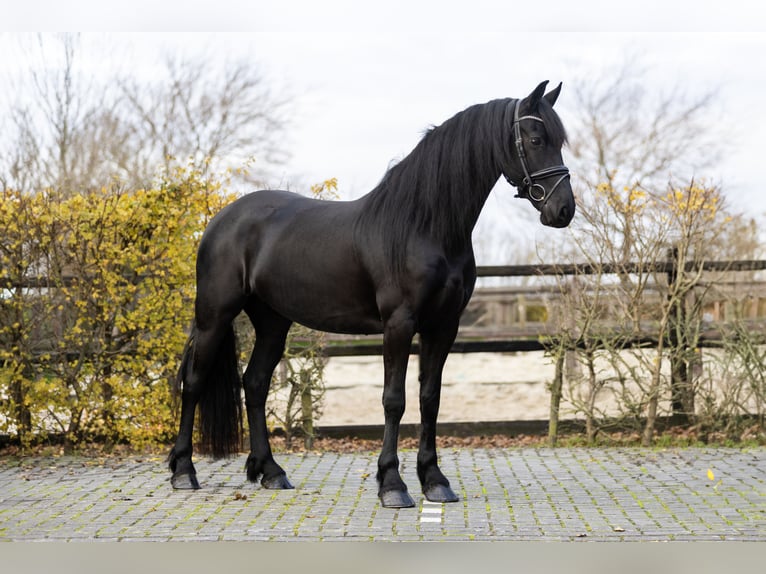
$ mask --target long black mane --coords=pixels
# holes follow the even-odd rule
[[[390,272],[396,276],[405,262],[403,255],[411,235],[427,235],[444,246],[448,254],[460,252],[471,240],[471,234],[488,194],[503,170],[510,171],[514,99],[499,99],[469,107],[438,126],[429,130],[410,154],[389,169],[380,182],[367,196],[368,205],[358,224],[369,231],[370,226],[379,226],[382,241],[391,265]],[[567,139],[564,127],[553,108],[542,98],[538,111],[544,122],[549,140],[553,145],[560,145]]]

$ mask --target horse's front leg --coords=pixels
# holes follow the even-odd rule
[[[407,491],[407,487],[399,474],[399,460],[397,454],[400,422],[405,410],[405,377],[415,325],[414,319],[404,308],[400,308],[389,317],[384,327],[384,379],[383,402],[385,418],[385,426],[383,444],[378,463],[377,479],[379,486],[378,495],[383,507],[393,508],[415,507],[415,502]]]
[[[269,489],[291,489],[294,487],[287,478],[285,472],[274,459],[270,446],[265,411],[265,406],[273,372],[278,364],[284,352],[287,335],[291,322],[263,307],[258,307],[251,302],[245,309],[256,330],[256,340],[252,354],[243,378],[250,435],[250,452],[246,464],[247,479],[256,483],[260,477],[262,487]]]
[[[436,425],[439,407],[443,367],[456,336],[457,332],[457,323],[445,328],[426,333],[420,333],[420,396],[421,430],[420,442],[417,460],[417,471],[426,499],[433,502],[455,502],[460,499],[452,490],[449,482],[439,469],[436,446]]]

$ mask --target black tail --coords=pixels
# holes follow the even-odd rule
[[[206,379],[200,396],[199,407],[200,451],[212,454],[216,458],[227,457],[240,451],[242,428],[242,400],[241,395],[242,383],[239,371],[234,328],[230,325],[227,329]],[[191,335],[184,352],[181,366],[179,370],[178,383],[182,382],[194,360],[196,328],[193,326]]]

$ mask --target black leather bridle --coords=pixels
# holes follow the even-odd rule
[[[529,115],[519,117],[520,100],[516,99],[514,107],[512,126],[516,149],[524,175],[522,182],[517,184],[509,175],[504,174],[507,181],[518,190],[517,197],[527,198],[535,202],[544,204],[566,178],[570,177],[569,169],[564,165],[560,165],[544,168],[530,174],[526,158],[520,126],[520,121],[525,119],[544,123],[541,118]],[[534,181],[552,177],[560,176],[553,186],[548,190],[541,184]]]

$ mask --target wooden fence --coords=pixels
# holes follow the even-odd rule
[[[452,348],[452,353],[468,353],[479,352],[500,353],[556,350],[556,329],[545,322],[528,320],[528,311],[531,303],[539,320],[541,307],[550,315],[556,300],[562,297],[561,285],[549,283],[537,286],[485,288],[477,289],[465,313],[457,339]],[[553,276],[653,274],[664,283],[664,293],[670,292],[681,271],[671,257],[668,261],[643,266],[633,263],[622,265],[609,264],[601,265],[580,264],[550,265],[483,266],[476,269],[479,277],[522,278]],[[677,350],[689,344],[671,328],[665,344],[670,356],[672,415],[665,423],[672,424],[689,422],[682,399],[684,389],[691,389],[691,367]],[[747,287],[747,295],[751,300],[749,316],[762,331],[766,326],[766,281],[718,280],[712,282],[720,291],[729,286],[730,293],[723,302],[714,298],[710,303],[713,319],[722,319],[721,307],[729,304],[729,300],[743,297],[743,287]],[[364,337],[330,336],[323,354],[328,357],[383,355],[382,337],[378,335]],[[687,263],[684,271],[725,272],[729,280],[742,272],[766,271],[766,260],[734,260],[694,262]],[[559,428],[559,405],[563,383],[565,355],[559,352],[551,388],[550,416],[547,424],[550,442],[555,444]],[[622,338],[613,342],[614,348],[656,348],[659,342],[656,335],[648,331],[641,335]],[[694,342],[696,347],[715,347],[721,345],[720,321],[716,322]],[[671,321],[686,321],[684,304],[673,307]],[[470,321],[481,315],[493,317],[490,326],[477,327]],[[499,309],[510,301],[515,301],[517,309],[504,312]],[[419,354],[419,345],[415,341],[411,348],[411,354]],[[662,297],[661,289],[657,288],[653,296]]]
[[[511,301],[528,309],[530,302],[536,303],[535,308],[539,311],[542,306],[550,316],[550,302],[562,296],[560,286],[550,283],[543,285],[522,287],[478,288],[466,310],[452,353],[491,352],[495,353],[541,351],[550,349],[550,340],[557,336],[545,322],[530,320],[526,311],[502,312],[503,306],[507,309]],[[548,276],[607,275],[625,275],[641,273],[652,273],[665,277],[670,286],[680,274],[677,264],[670,256],[667,261],[641,265],[636,263],[616,264],[539,264],[477,267],[478,278],[540,278]],[[363,336],[329,335],[323,354],[328,357],[383,355],[383,344],[381,335]],[[730,260],[719,261],[687,262],[684,271],[690,272],[695,270],[725,272],[729,274],[766,270],[766,260]],[[748,283],[756,293],[755,305],[751,304],[751,317],[766,324],[766,280]],[[45,277],[31,277],[18,284],[0,278],[0,289],[50,288]],[[651,334],[636,337],[626,338],[619,343],[625,347],[657,345]],[[719,337],[714,329],[700,337],[700,346],[715,346]],[[492,316],[495,324],[482,326],[471,325],[471,321],[482,314]],[[419,345],[414,341],[411,354],[419,354]],[[503,315],[515,315],[517,320],[503,320]],[[63,284],[67,285],[69,281],[65,276]],[[711,304],[717,309],[718,301]],[[744,283],[736,282],[740,289]],[[541,294],[546,300],[540,303]],[[679,341],[669,341],[671,346]],[[297,341],[296,350],[302,345]],[[720,315],[716,309],[712,315]]]
[[[622,265],[556,264],[498,266],[483,266],[476,269],[479,278],[542,278],[538,285],[528,286],[485,287],[477,289],[466,313],[452,352],[459,353],[487,352],[492,353],[525,352],[550,350],[555,343],[556,334],[551,325],[540,319],[550,315],[561,295],[561,289],[557,282],[544,277],[559,276],[600,275],[655,274],[665,291],[679,275],[679,269],[671,257],[668,261],[643,266],[633,263]],[[751,278],[747,281],[734,280],[739,273],[766,270],[766,261],[760,260],[689,262],[684,271],[726,272],[727,282],[739,289],[746,285],[752,299],[750,317],[762,326],[766,326],[766,281],[758,281]],[[322,354],[328,357],[383,355],[382,336],[357,337],[329,335]],[[43,278],[29,278],[21,284],[12,284],[0,278],[0,297],[3,289],[48,288],[49,283]],[[649,347],[657,345],[656,336],[648,335],[626,338],[619,343],[625,347]],[[699,346],[716,346],[717,332],[713,329],[701,338]],[[558,415],[552,400],[549,433],[555,435]],[[554,386],[561,383],[563,362],[558,362]],[[689,376],[681,368],[672,367],[673,378]],[[419,347],[415,341],[410,352],[417,355]],[[684,341],[670,340],[669,345],[682,345]],[[660,297],[663,290],[657,289],[654,296]]]

